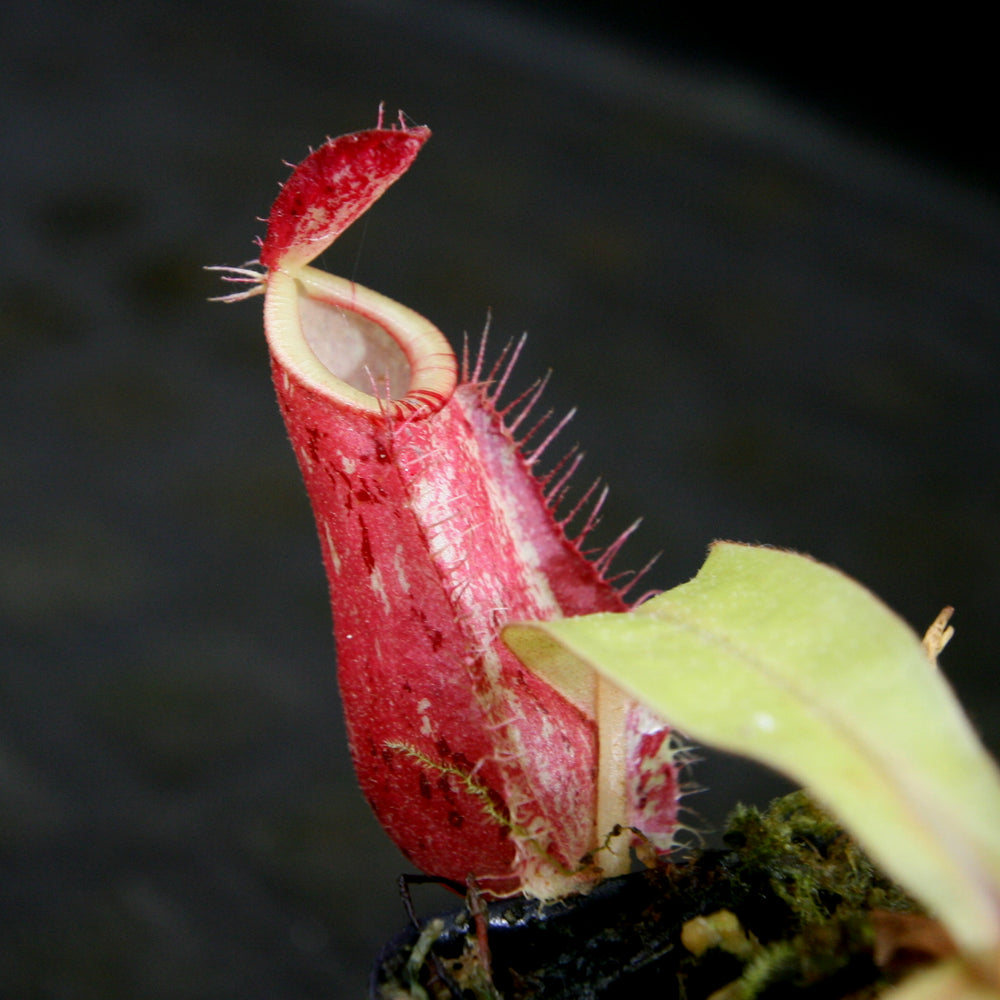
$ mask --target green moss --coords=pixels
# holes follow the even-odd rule
[[[680,863],[670,863],[603,884],[590,895],[539,908],[520,900],[490,906],[490,947],[493,957],[492,984],[480,959],[471,917],[466,913],[450,918],[447,930],[421,934],[383,965],[382,1000],[451,1000],[455,997],[514,1000],[616,1000],[647,995],[684,1000],[819,1000],[864,1000],[877,996],[889,980],[874,961],[871,910],[916,910],[915,905],[868,860],[867,856],[830,816],[801,792],[775,800],[766,812],[740,806],[729,818],[722,851],[703,851]]]
[[[729,868],[730,876],[753,890],[760,890],[766,883],[771,893],[789,906],[792,920],[802,926],[824,921],[840,908],[855,912],[873,909],[913,909],[913,903],[900,889],[877,870],[854,840],[825,812],[802,791],[775,800],[765,814],[753,807],[739,806],[729,817],[724,841],[735,853]]]
[[[761,943],[733,985],[732,996],[745,1000],[769,997],[822,995],[828,997],[873,995],[884,978],[872,959],[873,933],[870,918],[872,909],[915,911],[916,905],[875,867],[854,840],[804,792],[796,792],[774,801],[766,812],[740,805],[729,817],[724,841],[731,851],[724,862],[739,913],[747,930]]]

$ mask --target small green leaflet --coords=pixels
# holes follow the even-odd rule
[[[597,615],[507,627],[504,640],[529,667],[559,687],[551,662],[565,675],[567,656],[577,658],[579,671],[598,670],[694,740],[755,759],[800,782],[840,818],[879,865],[942,920],[965,955],[996,970],[1000,948],[1000,775],[972,730],[953,693],[912,630],[867,590],[836,570],[801,555],[770,548],[716,542],[697,577],[628,613]]]

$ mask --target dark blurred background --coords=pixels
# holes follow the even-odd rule
[[[587,448],[586,470],[612,483],[606,539],[641,514],[645,525],[618,563],[636,565],[662,550],[651,584],[664,589],[693,575],[716,536],[804,549],[860,578],[922,631],[945,602],[956,605],[957,638],[942,660],[992,750],[1000,749],[1000,703],[992,669],[997,642],[1000,254],[995,145],[982,31],[974,24],[789,23],[687,16],[650,23],[629,3],[277,2],[42,2],[6,8],[0,45],[3,267],[0,271],[2,537],[0,574],[0,997],[172,999],[361,997],[378,946],[405,922],[393,881],[407,866],[376,825],[353,783],[339,714],[327,598],[311,517],[270,388],[259,303],[207,304],[221,286],[201,265],[245,261],[286,168],[329,135],[372,126],[380,99],[436,133],[411,171],[320,263],[417,308],[454,339],[479,332],[491,307],[496,341],[531,331],[522,380],[553,367],[552,405],[582,408],[569,435]],[[712,789],[690,800],[708,831],[738,796],[759,800],[775,786],[745,765],[711,756],[692,776]],[[430,909],[448,901],[428,891],[417,904]]]

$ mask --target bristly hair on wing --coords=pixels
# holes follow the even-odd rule
[[[658,552],[639,571],[627,570],[608,576],[611,564],[643,520],[638,518],[608,544],[588,550],[583,548],[586,539],[600,524],[602,511],[610,489],[598,476],[583,492],[566,513],[561,513],[575,487],[574,478],[586,455],[576,442],[544,472],[538,465],[550,446],[576,415],[577,409],[573,407],[547,429],[555,411],[550,408],[538,416],[536,409],[550,380],[551,370],[536,379],[511,399],[501,402],[527,340],[527,333],[507,341],[487,369],[487,355],[492,315],[488,315],[475,357],[471,355],[468,336],[464,336],[461,365],[461,382],[478,387],[484,404],[491,410],[501,429],[511,440],[519,456],[539,486],[549,513],[568,541],[590,560],[601,577],[612,585],[622,581],[614,590],[629,607],[636,607],[657,592],[649,590],[636,599],[627,600],[626,595],[642,580],[661,556]],[[544,427],[547,431],[538,444],[530,445]],[[574,530],[573,524],[583,524]]]

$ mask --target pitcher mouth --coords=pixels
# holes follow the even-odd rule
[[[269,342],[275,357],[307,386],[349,408],[391,419],[418,418],[440,410],[452,395],[457,383],[457,358],[444,336],[434,325],[414,311],[363,286],[305,265],[291,270],[275,269],[268,273],[265,316]]]

